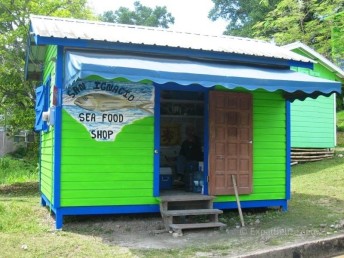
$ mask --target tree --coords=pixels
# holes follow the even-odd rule
[[[255,31],[253,36],[269,40],[274,39],[275,42],[280,45],[291,43],[295,41],[300,41],[311,47],[331,60],[331,31],[332,27],[329,21],[326,20],[326,17],[343,11],[344,7],[344,0],[297,0],[282,0],[273,11],[270,11],[262,21],[256,23],[253,27]]]
[[[220,18],[227,19],[229,23],[224,34],[228,35],[248,37],[253,37],[254,32],[253,25],[258,22],[264,20],[265,16],[276,7],[276,5],[282,0],[249,0],[251,1],[243,0],[212,0],[215,6],[210,10],[208,17],[214,21]]]
[[[166,7],[156,6],[154,10],[152,8],[144,6],[137,1],[133,3],[136,10],[132,11],[129,9],[121,6],[118,10],[114,11],[106,11],[99,17],[101,21],[108,22],[127,24],[136,25],[141,25],[153,27],[158,27],[169,28],[169,24],[174,24],[174,17],[167,11]]]
[[[338,46],[344,44],[335,42],[342,42],[341,29],[343,25],[341,18],[342,16],[335,16],[344,10],[344,0],[242,0],[212,0],[215,5],[208,15],[211,19],[215,20],[221,17],[229,21],[225,34],[237,36],[244,36],[264,39],[269,41],[274,40],[278,45],[282,45],[297,41],[300,41],[313,48],[320,53],[331,59],[332,46],[337,46],[335,53],[335,57],[342,55],[338,51]],[[338,18],[325,19],[329,16]],[[339,33],[335,32],[339,29]]]
[[[332,58],[338,66],[340,66],[343,70],[344,68],[344,16],[344,11],[339,13],[338,13],[325,18],[326,20],[330,22],[331,29],[332,49]]]
[[[1,0],[0,5],[0,114],[6,117],[6,128],[13,132],[24,129],[32,129],[34,122],[34,105],[35,97],[34,90],[38,82],[28,82],[24,80],[25,51],[29,29],[29,14],[35,14],[51,16],[82,18],[93,18],[92,12],[86,6],[87,0],[26,0]]]

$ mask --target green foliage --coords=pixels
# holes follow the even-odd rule
[[[214,3],[214,8],[210,11],[209,16],[212,20],[223,18],[229,21],[227,29],[224,33],[229,35],[260,38],[268,41],[273,40],[279,45],[283,45],[297,41],[300,41],[311,47],[331,60],[331,52],[333,49],[333,60],[339,65],[344,59],[344,20],[343,15],[344,5],[344,0],[326,0],[322,1],[316,0],[303,0],[299,1],[291,0],[212,0]]]
[[[254,32],[253,25],[258,22],[263,20],[266,16],[268,12],[272,11],[281,0],[249,0],[251,1],[243,0],[211,0],[215,5],[209,13],[208,17],[212,19],[213,21],[222,18],[229,21],[229,23],[224,34],[228,35],[248,37],[253,37]]]
[[[332,57],[336,64],[341,67],[344,68],[344,43],[343,45],[344,39],[344,11],[342,12],[331,16],[326,19],[330,22],[332,30]]]
[[[132,11],[129,9],[121,6],[118,10],[114,11],[106,11],[99,17],[101,21],[108,22],[136,25],[141,25],[153,27],[158,27],[169,28],[169,24],[174,24],[174,17],[167,11],[166,7],[157,6],[153,9],[149,7],[144,6],[137,1],[133,3],[136,10]]]
[[[339,112],[337,112],[337,130],[340,131],[344,132],[344,110],[343,110]]]
[[[34,90],[38,82],[28,82],[24,80],[25,51],[29,29],[29,14],[35,14],[53,16],[80,18],[93,18],[91,12],[86,6],[87,0],[77,0],[73,1],[67,0],[19,0],[15,1],[11,0],[2,0],[0,3],[0,114],[6,115],[6,126],[8,131],[13,133],[15,131],[25,129],[32,129],[34,122],[34,105],[35,97]]]
[[[344,131],[340,132],[342,131],[338,131],[337,134],[337,146],[340,147],[344,147]]]
[[[14,158],[10,156],[7,156],[0,158],[0,184],[8,184],[26,182],[33,182],[38,181],[38,174],[37,163],[31,160]]]
[[[274,39],[276,43],[282,45],[294,42],[295,41],[300,41],[310,46],[323,55],[331,59],[331,23],[325,19],[328,16],[338,13],[344,9],[344,0],[327,0],[323,1],[313,0],[304,1],[282,0],[273,11],[271,11],[266,15],[265,19],[256,23],[253,28],[255,31],[254,36],[268,40]]]

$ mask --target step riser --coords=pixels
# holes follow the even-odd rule
[[[176,232],[181,233],[183,229],[193,229],[210,228],[218,228],[225,227],[225,224],[217,222],[218,223],[206,223],[200,224],[202,223],[194,224],[175,224],[171,225],[171,229]]]
[[[175,210],[192,209],[209,209],[213,207],[213,202],[211,201],[187,201],[183,202],[169,202],[167,208],[167,210]]]
[[[211,214],[207,215],[203,215],[185,216],[169,216],[172,217],[172,223],[175,224],[189,224],[193,223],[218,222],[218,214]]]
[[[167,230],[174,229],[172,230],[180,232],[184,229],[211,228],[216,228],[224,226],[224,224],[218,222],[218,214],[224,213],[222,211],[217,209],[213,209],[213,201],[214,197],[210,196],[196,195],[187,195],[183,196],[164,196],[160,198],[160,209],[164,224]]]
[[[210,201],[214,199],[214,197],[213,196],[197,195],[177,195],[175,196],[161,196],[160,198],[161,202],[176,202],[193,201]]]
[[[214,209],[189,209],[187,210],[175,210],[161,211],[161,214],[164,216],[185,216],[202,215],[221,214],[224,212],[222,210]]]

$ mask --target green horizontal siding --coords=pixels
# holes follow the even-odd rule
[[[334,97],[325,97],[321,96],[316,99],[307,99],[303,101],[294,101],[291,106],[291,147],[314,148],[333,148],[335,145],[335,136],[334,123],[335,119],[334,104]]]
[[[53,138],[54,130],[52,127],[48,133],[42,133],[41,137],[42,141],[41,146],[41,151],[40,174],[40,179],[41,177],[40,185],[41,191],[48,199],[52,204],[53,202]]]
[[[157,200],[155,198],[149,197],[143,197],[139,196],[133,197],[121,197],[121,195],[120,195],[115,198],[110,196],[105,198],[94,197],[92,198],[76,198],[72,197],[70,198],[64,197],[62,200],[62,206],[64,207],[75,206],[100,206],[125,205],[141,205],[152,204],[155,200],[154,204],[157,204]],[[133,202],[134,199],[134,204]]]
[[[114,142],[97,142],[93,140],[83,126],[63,111],[63,126],[61,178],[61,203],[62,207],[73,206],[127,205],[152,204],[158,204],[153,195],[153,153],[154,133],[153,118],[147,118],[125,127]],[[253,194],[240,196],[242,200],[272,200],[285,198],[285,181],[286,157],[285,150],[286,146],[285,139],[285,102],[280,93],[257,92],[253,93],[253,122],[254,126],[253,145]],[[234,196],[218,196],[216,202],[229,201],[235,201]]]
[[[54,131],[54,127],[50,127],[49,132],[45,133],[41,133],[41,147],[40,154],[41,152],[40,160],[41,158],[40,167],[40,179],[41,177],[40,185],[40,189],[42,193],[46,196],[49,201],[53,204],[54,195],[53,186],[53,159]],[[56,59],[57,53],[57,46],[49,46],[47,49],[45,59],[44,67],[45,67],[43,75],[43,80],[46,81],[50,75],[52,79],[55,75],[55,64],[54,60]],[[51,92],[55,82],[51,80]]]
[[[125,126],[117,136],[115,141],[109,142],[102,142],[93,140],[84,126],[73,119],[67,112],[63,111],[62,118],[62,145],[61,172],[61,207],[75,206],[129,205],[156,204],[156,198],[153,197],[153,190],[154,166],[153,162],[154,144],[154,121],[153,117],[144,118],[129,125]]]
[[[105,190],[105,189],[109,190],[116,189],[114,190],[129,189],[152,189],[151,180],[147,180],[145,181],[139,178],[135,178],[135,180],[128,180],[118,179],[115,177],[110,180],[106,180],[102,178],[98,178],[98,180],[97,181],[89,182],[82,182],[78,181],[74,182],[68,182],[62,181],[63,183],[63,190],[69,190],[70,195],[68,195],[66,191],[62,195],[62,199],[63,197],[64,196],[69,197],[67,196],[73,197],[74,195],[72,194],[73,190],[86,190],[91,191],[96,190]]]
[[[91,192],[87,190],[82,190],[69,192],[67,189],[65,192],[66,195],[69,196],[73,195],[73,199],[78,198],[78,199],[91,198],[118,198],[118,196],[121,196],[121,198],[126,197],[124,198],[133,197],[135,198],[139,196],[142,197],[150,197],[152,196],[152,192],[148,189],[142,189],[138,188],[132,189],[133,188],[129,188],[127,189],[103,189]]]
[[[334,96],[327,97],[321,96],[316,99],[312,99],[308,98],[303,101],[294,101],[291,105],[291,147],[308,148],[333,148],[335,145],[335,116],[334,103],[335,99]],[[341,80],[336,74],[330,71],[320,63],[315,63],[313,70],[302,68],[293,67],[292,70],[318,77],[330,80],[337,81]],[[296,49],[293,51],[309,58],[314,58],[306,52]]]
[[[90,172],[87,177],[82,177],[81,179],[79,173],[64,174],[62,178],[63,181],[67,183],[70,182],[96,182],[100,179],[114,182],[114,178],[116,178],[118,182],[123,180],[132,181],[137,180],[137,173],[140,171],[136,171],[136,172],[127,173],[123,175],[124,174],[114,173],[97,173],[97,174]],[[140,176],[140,180],[145,181],[149,181],[153,178],[151,173],[141,173]]]
[[[44,82],[51,74],[55,74],[55,62],[57,55],[57,47],[55,46],[48,46],[46,53],[45,60],[44,69],[45,67],[43,74]]]
[[[241,201],[271,200],[286,199],[286,132],[285,128],[286,118],[285,101],[280,93],[272,93],[260,91],[255,91],[253,94],[253,155],[253,190],[252,194],[244,195],[239,196]],[[218,202],[235,201],[235,197],[233,196],[218,196],[215,201]]]

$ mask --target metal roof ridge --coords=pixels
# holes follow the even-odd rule
[[[300,48],[307,52],[311,55],[318,59],[323,65],[327,66],[331,71],[331,68],[333,72],[337,72],[337,75],[342,78],[344,78],[344,71],[339,67],[331,61],[321,54],[317,52],[317,51],[303,43],[299,41],[297,41],[283,46],[282,47],[286,49],[291,50],[295,49]],[[316,61],[318,60],[314,60],[312,61]]]
[[[83,24],[95,24],[122,28],[150,30],[151,31],[157,31],[169,33],[175,33],[180,34],[200,36],[207,37],[227,39],[238,40],[261,43],[269,45],[274,45],[271,43],[263,40],[244,37],[226,35],[204,34],[192,32],[181,31],[169,29],[159,27],[155,27],[136,25],[118,23],[114,23],[106,22],[95,20],[90,20],[71,18],[58,17],[54,16],[48,16],[30,14],[30,20],[35,19],[45,19],[49,20],[62,21],[60,22],[66,21],[78,23]]]

